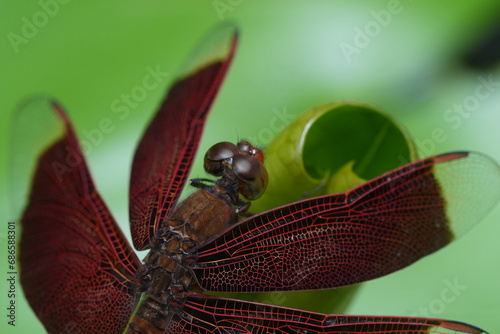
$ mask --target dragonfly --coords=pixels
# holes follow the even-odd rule
[[[49,98],[36,99],[19,109],[50,120],[54,126],[47,137],[39,140],[40,148],[34,165],[27,203],[21,216],[22,234],[20,245],[21,282],[27,301],[49,333],[183,333],[194,334],[217,333],[487,333],[478,327],[457,321],[416,317],[324,314],[210,295],[202,292],[261,292],[330,289],[356,284],[395,272],[447,245],[480,220],[499,201],[500,166],[491,159],[479,153],[455,152],[432,156],[399,167],[346,192],[304,199],[260,213],[252,214],[250,202],[264,194],[268,181],[264,152],[247,141],[216,143],[205,153],[204,168],[212,179],[198,178],[187,181],[209,111],[236,52],[238,37],[237,28],[230,25],[217,29],[205,38],[173,84],[138,144],[132,164],[129,199],[129,220],[133,245],[136,250],[150,250],[143,261],[139,259],[94,185],[83,151],[68,115],[59,103]],[[196,191],[181,202],[180,195],[187,182]]]

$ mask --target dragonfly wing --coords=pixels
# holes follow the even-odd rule
[[[487,157],[475,153],[459,152],[435,156],[409,164],[383,175],[345,193],[318,197],[297,202],[253,216],[233,226],[199,247],[195,260],[190,265],[201,287],[209,291],[228,292],[250,292],[304,290],[332,288],[358,283],[394,272],[441,248],[476,223],[498,202],[500,195],[500,167]]]
[[[195,294],[191,294],[172,318],[165,332],[167,334],[181,333],[188,334],[228,333],[235,334],[252,334],[256,333],[277,334],[305,334],[345,333],[354,334],[369,333],[373,334],[402,333],[438,333],[442,334],[471,333],[479,334],[486,332],[476,327],[463,323],[437,319],[402,317],[327,315],[288,308]]]
[[[235,51],[237,36],[234,26],[223,26],[204,40],[179,79],[175,82],[146,131],[135,153],[132,168],[130,190],[130,223],[134,247],[140,251],[150,247],[149,243],[162,221],[166,218],[178,199],[189,174],[209,110],[221,85]]]
[[[28,103],[24,109],[31,112],[36,112],[38,117],[54,117],[59,126],[44,142],[48,145],[41,151],[35,169],[28,202],[21,219],[23,229],[20,244],[21,281],[27,300],[49,333],[120,333],[126,325],[136,301],[134,275],[140,266],[140,262],[95,188],[75,134],[66,115],[60,106],[47,99],[37,99]],[[20,133],[19,141],[24,140]]]

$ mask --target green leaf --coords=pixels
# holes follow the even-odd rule
[[[303,198],[346,191],[360,184],[417,158],[414,145],[405,129],[390,117],[370,105],[354,102],[336,102],[322,105],[308,110],[281,132],[265,150],[265,164],[269,174],[269,186],[264,195],[258,200],[252,203],[251,212],[261,212],[279,206],[294,202]],[[243,298],[265,303],[329,313],[343,313],[352,299],[359,285],[330,290],[297,292],[278,292],[244,296]]]
[[[355,173],[353,169],[355,161],[349,161],[336,172],[330,179],[326,187],[326,194],[331,194],[343,192],[349,189],[351,189],[367,181],[362,179]]]
[[[416,159],[416,150],[406,130],[393,119],[370,105],[350,101],[324,104],[306,111],[280,133],[265,150],[265,164],[269,174],[269,185],[264,195],[259,200],[252,202],[251,212],[260,212],[307,197],[323,195],[334,192],[342,192],[393,169]]]

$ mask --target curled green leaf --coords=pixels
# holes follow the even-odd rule
[[[265,150],[266,164],[269,175],[269,186],[264,195],[252,204],[251,211],[257,213],[308,197],[343,192],[417,158],[414,145],[405,129],[386,114],[367,104],[343,101],[325,104],[306,111],[280,133]],[[323,291],[289,292],[279,292],[246,296],[250,300],[328,313],[343,313],[356,292],[359,285]]]
[[[334,192],[342,192],[404,164],[416,159],[416,150],[406,130],[388,115],[367,104],[343,101],[324,104],[311,109],[301,115],[281,132],[275,138],[265,150],[266,164],[269,174],[269,185],[263,197],[252,204],[252,212],[259,212],[299,200],[306,197],[322,195]]]

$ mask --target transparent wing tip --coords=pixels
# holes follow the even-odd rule
[[[435,158],[438,163],[435,167],[435,175],[439,182],[446,204],[446,211],[453,231],[457,237],[461,236],[481,220],[497,205],[500,200],[500,165],[490,157],[484,154],[475,152],[455,152],[436,156]]]

